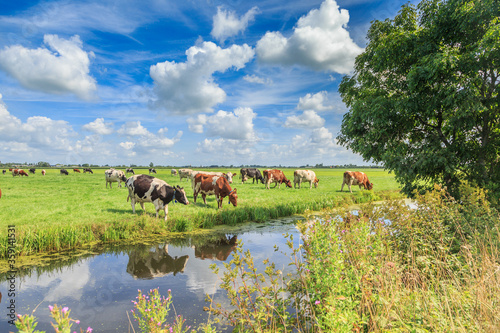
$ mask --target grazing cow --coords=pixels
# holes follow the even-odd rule
[[[237,207],[237,190],[235,187],[234,191],[229,184],[228,180],[226,178],[212,175],[207,175],[199,173],[195,176],[194,181],[194,190],[193,197],[195,203],[197,196],[201,192],[203,200],[206,206],[206,196],[215,194],[219,209],[222,208],[223,201],[226,196],[230,197],[229,198],[229,202],[233,204],[233,206]]]
[[[134,168],[127,168],[126,171],[126,173],[131,173],[135,175],[135,173],[133,169]]]
[[[177,175],[178,173],[176,169],[171,169],[171,175]]]
[[[212,176],[223,177],[227,179],[230,184],[232,183],[232,179],[236,174],[237,173],[227,172],[229,173],[218,172],[198,171],[191,171],[190,177],[192,182],[192,187],[194,190],[194,179],[197,174],[211,175]]]
[[[80,170],[76,168],[74,168],[73,170],[74,174],[76,171],[76,173],[80,173]]]
[[[65,169],[60,169],[60,174],[64,174],[67,175],[69,174],[67,170]]]
[[[190,169],[179,169],[179,174],[180,180],[181,182],[183,178],[190,179],[191,175],[191,173],[194,171]]]
[[[89,172],[89,173],[93,174],[93,172],[91,168],[84,168],[83,171],[84,173]]]
[[[268,170],[264,170],[264,181],[266,185],[266,189],[270,189],[270,183],[274,182],[275,184],[274,189],[277,185],[279,189],[282,183],[285,183],[286,186],[292,188],[291,181],[286,178],[284,174],[281,170],[273,169],[266,169]]]
[[[44,170],[43,168],[41,172],[44,177],[46,173],[46,172],[45,168]]]
[[[317,189],[319,180],[317,179],[314,171],[310,170],[295,170],[294,173],[294,187],[295,189],[298,182],[298,186],[300,190],[301,186],[301,182],[309,182],[311,190],[313,183],[316,189]]]
[[[112,188],[112,182],[118,182],[118,186],[121,187],[121,181],[125,182],[128,180],[127,179],[124,172],[120,170],[116,170],[113,168],[111,168],[105,171],[106,187],[107,188],[109,182],[110,188]]]
[[[141,174],[142,175],[135,175],[129,178],[125,183],[129,191],[127,202],[130,197],[133,211],[135,214],[135,203],[138,201],[145,212],[144,202],[151,202],[154,204],[156,212],[156,218],[158,218],[160,209],[163,209],[165,213],[165,221],[167,220],[168,212],[168,205],[171,201],[175,200],[185,205],[190,204],[186,196],[184,189],[178,186],[176,187],[171,186],[164,181],[155,177]]]
[[[240,171],[240,175],[243,183],[250,178],[252,178],[253,182],[251,183],[254,184],[256,179],[258,181],[260,180],[263,185],[264,183],[264,179],[259,169],[253,168],[241,168]]]
[[[24,170],[20,169],[13,169],[12,172],[13,177],[16,176],[27,176],[28,178],[28,175]]]
[[[149,168],[149,174],[153,173],[156,174],[157,173],[155,169],[156,168]]]
[[[370,190],[373,188],[373,184],[369,182],[368,178],[366,174],[362,172],[356,172],[346,171],[343,176],[343,184],[342,182],[341,193],[343,190],[343,188],[346,183],[350,191],[352,194],[351,185],[359,185],[360,191],[362,186],[366,189]]]
[[[29,171],[30,173],[35,174],[36,169],[34,168],[30,168]]]
[[[3,168],[2,172],[5,176],[6,173],[6,170],[4,169]]]

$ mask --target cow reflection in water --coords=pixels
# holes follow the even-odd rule
[[[127,273],[131,274],[136,279],[151,279],[161,277],[171,273],[175,275],[180,272],[183,273],[189,258],[188,254],[180,257],[173,257],[168,254],[168,243],[167,245],[154,247],[154,250],[144,251],[132,251],[129,255],[129,261],[127,265]]]
[[[225,261],[229,256],[237,247],[237,235],[235,235],[229,239],[225,237],[222,237],[218,240],[202,246],[195,246],[195,257],[203,260],[206,259],[210,259],[214,260]]]

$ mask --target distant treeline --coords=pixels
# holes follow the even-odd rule
[[[26,163],[0,163],[0,168],[61,168],[70,167],[75,168],[79,167],[84,168],[106,168],[110,167],[119,168],[148,168],[152,167],[157,168],[188,168],[192,169],[215,168],[224,168],[228,169],[241,168],[296,168],[300,169],[317,168],[332,169],[336,168],[347,169],[366,168],[383,169],[383,166],[375,165],[357,165],[353,164],[335,165],[328,165],[320,164],[312,165],[290,166],[274,165],[270,166],[266,165],[223,165],[200,165],[196,166],[190,165],[179,166],[157,165],[152,165],[152,162],[148,165],[137,165],[133,164],[127,165],[109,165],[81,164],[58,164],[52,165],[47,162],[30,163],[24,162]]]

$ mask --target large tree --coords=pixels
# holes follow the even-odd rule
[[[452,189],[459,180],[465,179],[479,186],[499,190],[500,114],[500,79],[500,5],[498,0],[424,0],[417,7],[405,4],[395,18],[372,22],[367,36],[368,44],[364,52],[356,58],[354,75],[344,77],[339,87],[340,93],[349,110],[344,117],[338,139],[341,144],[362,155],[364,159],[381,163],[389,170],[393,171],[407,194],[416,189],[427,189],[434,183],[443,183]]]

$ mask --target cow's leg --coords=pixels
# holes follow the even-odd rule
[[[139,202],[142,209],[143,209],[143,210],[145,214],[145,209],[144,202],[140,201],[142,202]]]
[[[205,205],[207,205],[206,198],[206,194],[202,193],[202,198],[204,202]]]
[[[345,184],[345,181],[343,181],[341,188],[341,193],[343,190],[343,188]]]
[[[313,181],[311,181],[313,180],[309,181],[310,185],[310,189],[312,189],[312,187]]]
[[[136,213],[135,210],[135,205],[136,201],[134,197],[131,197],[131,204],[133,211],[134,215]]]
[[[165,216],[164,220],[167,221],[168,213],[168,204],[165,204],[164,209]]]
[[[196,203],[197,195],[198,197],[198,192],[195,190],[193,193],[193,199],[194,203]]]

